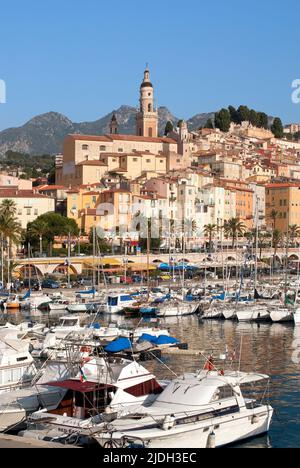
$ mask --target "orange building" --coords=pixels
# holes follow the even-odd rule
[[[253,204],[254,194],[253,190],[245,188],[231,187],[227,187],[236,192],[236,217],[240,219],[240,221],[244,223],[248,230],[252,230],[254,226],[253,219]]]

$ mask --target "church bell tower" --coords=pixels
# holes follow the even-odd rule
[[[137,135],[147,137],[158,137],[158,112],[154,105],[154,89],[152,84],[150,80],[150,71],[147,65],[144,75],[144,79],[141,85],[140,90],[140,107],[139,111],[137,115]]]

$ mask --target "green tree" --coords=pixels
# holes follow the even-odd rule
[[[212,246],[212,241],[215,234],[217,230],[217,225],[213,224],[209,224],[204,226],[204,234],[209,240],[209,251],[211,254]]]
[[[211,129],[215,128],[214,127],[212,119],[208,119],[205,125],[204,124],[204,128]]]
[[[277,211],[273,209],[270,214],[269,218],[272,219],[273,223],[273,228],[275,231],[276,227],[276,221],[279,215],[278,211]]]
[[[17,206],[15,202],[13,200],[9,199],[4,199],[1,204],[0,207],[0,214],[4,216],[10,215],[11,216],[15,216],[17,211]]]
[[[231,122],[235,123],[236,124],[240,124],[239,114],[238,113],[235,107],[234,107],[230,105],[228,108],[230,114]]]
[[[231,218],[231,219],[227,221],[224,223],[224,227],[225,235],[230,238],[232,238],[232,248],[234,248],[238,237],[244,235],[244,234],[246,230],[246,226],[241,222],[239,218]]]
[[[231,119],[229,111],[226,109],[221,109],[220,112],[216,113],[215,118],[215,127],[219,129],[223,132],[227,133],[229,131],[231,123]]]
[[[172,122],[170,121],[169,120],[166,124],[164,135],[166,136],[174,130],[174,127]]]
[[[0,205],[0,238],[4,245],[4,251],[11,259],[12,255],[12,246],[16,245],[20,242],[22,230],[21,225],[17,219],[16,214],[17,208],[15,203],[11,200],[7,199],[2,201]]]
[[[72,236],[78,236],[79,232],[79,228],[74,220],[67,218],[57,213],[50,212],[40,216],[33,222],[28,224],[27,229],[26,236],[26,240],[31,242],[33,245],[37,245],[39,237],[39,233],[43,232],[43,239],[46,245],[48,245],[53,241],[55,236],[68,236],[69,234]]]
[[[272,239],[272,246],[274,250],[274,260],[277,255],[277,251],[279,246],[282,241],[282,233],[277,229],[276,228],[273,232]]]
[[[267,114],[262,112],[258,112],[258,126],[259,128],[263,128],[268,129],[269,127],[268,115]]]
[[[251,109],[250,112],[249,120],[251,124],[255,127],[258,127],[259,123],[259,118],[258,114],[255,110]]]
[[[280,139],[283,138],[284,134],[284,130],[283,125],[281,119],[277,117],[278,118],[275,118],[273,123],[271,127],[271,130],[275,137]]]
[[[250,121],[250,111],[248,107],[246,106],[240,105],[242,106],[239,106],[238,110],[237,110],[239,118],[240,123],[244,122],[245,121]]]
[[[293,225],[289,226],[289,236],[293,243],[295,244],[295,240],[299,238],[300,236],[300,227],[297,225]]]

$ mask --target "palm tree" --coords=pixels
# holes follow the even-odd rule
[[[205,236],[209,238],[209,251],[211,254],[212,245],[212,241],[213,237],[217,230],[217,225],[215,224],[209,224],[204,226],[204,232]]]
[[[272,244],[274,251],[274,261],[277,255],[277,251],[280,244],[282,240],[282,233],[278,230],[277,229],[273,231],[273,235],[272,238],[273,246]]]
[[[17,206],[15,202],[13,200],[9,199],[4,199],[1,204],[0,207],[0,215],[6,216],[7,215],[15,216],[17,211]]]
[[[295,240],[300,237],[300,227],[297,225],[292,225],[290,226],[289,227],[289,236],[293,243],[294,243]]]
[[[236,247],[235,246],[236,241],[238,237],[244,235],[246,228],[245,223],[241,222],[239,218],[232,218],[224,223],[224,228],[226,236],[232,238],[232,248]]]
[[[21,237],[22,229],[20,224],[14,215],[9,212],[6,205],[0,204],[0,234],[1,242],[3,242],[3,251],[9,261],[12,257],[12,247],[15,243],[16,246],[19,242]],[[7,261],[7,271],[8,269],[7,277],[9,277],[10,264]]]
[[[270,219],[274,220],[273,221],[273,228],[275,231],[276,227],[276,219],[277,219],[279,215],[278,211],[277,211],[273,209],[270,214]]]
[[[259,253],[260,261],[262,260],[262,251],[268,244],[267,240],[268,242],[269,238],[270,240],[271,234],[267,232],[261,232],[259,233],[258,242],[258,246],[260,250],[260,255]]]
[[[49,233],[49,226],[45,221],[41,220],[38,221],[38,222],[31,224],[28,226],[27,235],[26,237],[29,242],[33,244],[37,243],[38,240],[40,240],[40,250],[42,250],[42,239],[47,237]]]

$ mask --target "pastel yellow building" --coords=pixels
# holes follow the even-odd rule
[[[283,233],[286,233],[290,225],[295,225],[300,226],[300,183],[277,183],[275,184],[270,184],[266,185],[266,218],[268,226],[279,230]],[[277,213],[275,220],[272,216],[273,211]]]
[[[97,205],[100,203],[100,192],[98,191],[88,190],[87,187],[79,187],[81,188],[71,189],[67,191],[67,217],[71,219],[75,220],[82,233],[89,233],[91,228],[97,221],[97,219],[93,219],[96,215],[93,210],[96,210]]]

